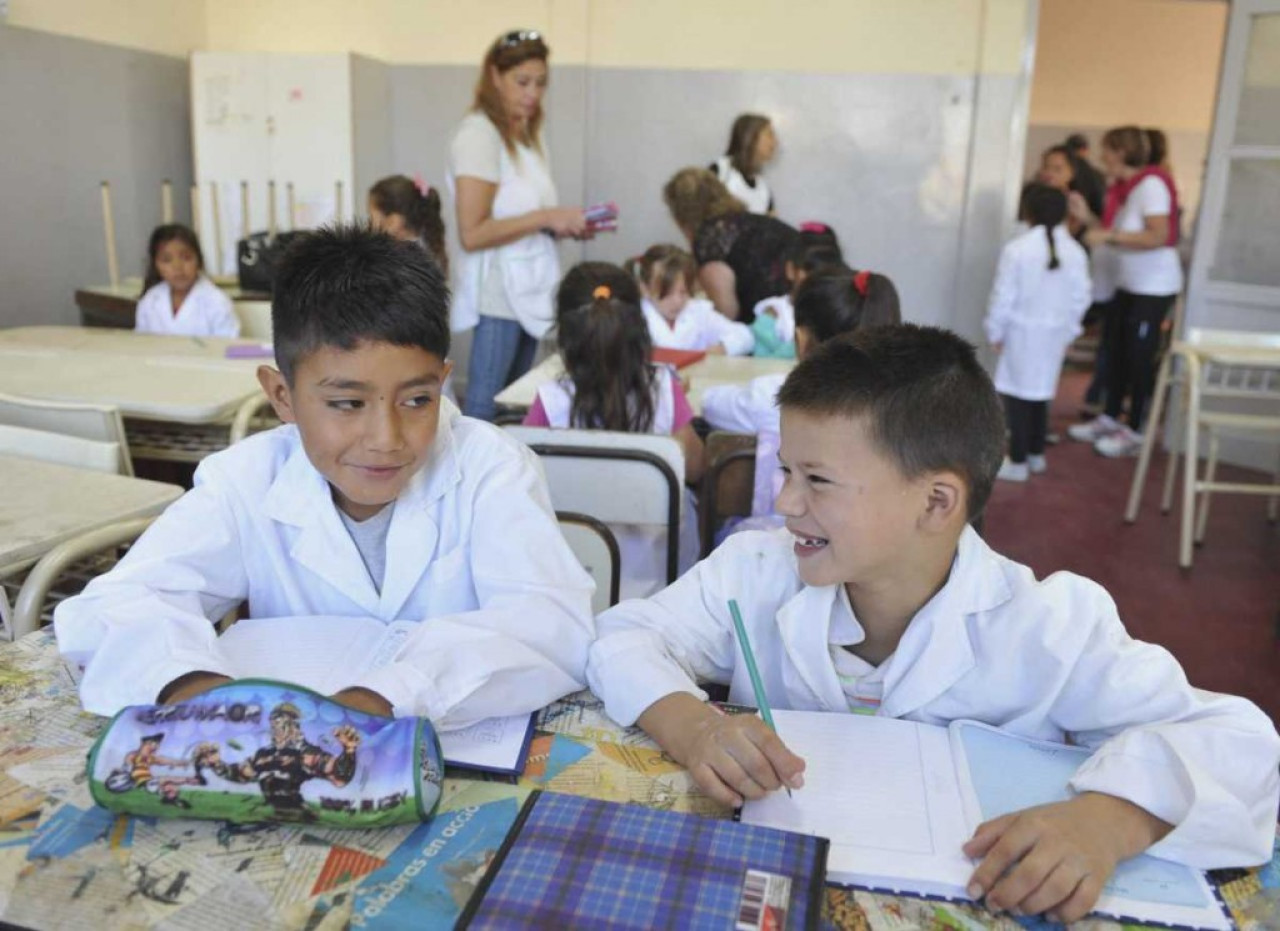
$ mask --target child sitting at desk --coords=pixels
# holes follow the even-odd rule
[[[422,182],[403,175],[393,175],[381,179],[369,189],[367,206],[371,225],[397,239],[416,242],[429,251],[439,263],[447,278],[449,267],[439,190]]]
[[[128,705],[180,701],[226,681],[230,672],[219,652],[214,622],[246,601],[254,618],[345,616],[421,622],[389,664],[354,679],[333,697],[369,713],[426,716],[446,728],[493,716],[527,713],[581,687],[587,648],[594,631],[590,602],[593,586],[561,535],[534,455],[495,427],[464,417],[439,395],[449,364],[448,290],[436,263],[418,246],[358,227],[337,227],[304,236],[282,259],[273,300],[273,337],[278,369],[262,365],[258,377],[283,424],[203,460],[193,489],[166,511],[113,570],[58,607],[54,621],[60,650],[69,660],[86,663],[80,696],[87,711],[109,715]]]
[[[1165,649],[1129,639],[1105,590],[1089,580],[1063,572],[1037,582],[1030,570],[994,553],[968,524],[985,506],[1004,452],[1004,420],[997,394],[969,344],[940,329],[904,325],[860,330],[822,346],[792,372],[780,392],[784,488],[777,502],[786,530],[737,534],[677,582],[649,600],[625,602],[599,616],[587,677],[619,724],[637,722],[717,800],[733,805],[785,786],[801,789],[805,764],[756,716],[723,716],[707,705],[698,680],[730,683],[730,701],[755,703],[728,601],[739,603],[767,696],[775,708],[876,714],[937,724],[971,718],[1036,740],[1072,740],[1096,751],[1072,778],[1073,799],[1008,815],[981,825],[963,851],[979,862],[968,891],[992,907],[1072,921],[1088,912],[1117,862],[1143,851],[1203,868],[1259,864],[1269,859],[1276,826],[1280,740],[1267,716],[1246,700],[1194,689]]]
[[[148,248],[148,267],[144,282],[144,292],[136,307],[135,328],[137,332],[170,335],[236,338],[240,333],[240,323],[229,297],[204,274],[205,265],[197,234],[183,224],[165,224],[156,228],[150,238]]]
[[[767,298],[758,302],[754,309],[755,318],[751,326],[754,342],[753,354],[758,357],[791,359],[796,357],[794,299],[797,291],[809,275],[822,268],[846,267],[835,231],[821,222],[807,222],[800,225],[799,234],[784,263],[784,273],[791,286],[790,293]]]
[[[528,426],[606,430],[619,432],[670,435],[678,441],[684,453],[686,483],[697,483],[704,469],[704,448],[692,425],[693,413],[675,370],[651,362],[652,343],[640,305],[640,295],[634,278],[612,263],[584,262],[569,270],[560,285],[557,296],[557,341],[566,374],[542,386],[523,423]],[[640,597],[666,585],[666,530],[659,535],[648,527],[612,526],[621,551],[621,591],[624,597]],[[687,492],[679,545],[679,568],[682,573],[698,558],[697,512],[693,498]]]
[[[628,260],[627,269],[639,282],[643,297],[642,308],[653,345],[660,348],[703,351],[709,354],[749,355],[754,343],[750,326],[730,320],[718,312],[708,299],[691,297],[697,281],[697,266],[691,254],[675,246],[663,244],[652,246],[639,258]]]

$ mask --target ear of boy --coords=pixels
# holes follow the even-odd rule
[[[967,488],[963,479],[956,473],[945,471],[930,475],[927,480],[926,503],[919,520],[919,528],[928,533],[956,532],[957,536],[967,521]]]
[[[282,422],[289,423],[297,422],[293,410],[291,392],[287,381],[281,372],[271,366],[261,365],[257,371],[257,378],[276,415]]]

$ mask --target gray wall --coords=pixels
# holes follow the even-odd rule
[[[73,296],[76,286],[108,280],[98,184],[111,181],[121,276],[142,274],[147,236],[161,218],[160,183],[165,177],[173,181],[176,218],[189,223],[192,160],[186,60],[0,25],[0,218],[0,325],[78,322]]]

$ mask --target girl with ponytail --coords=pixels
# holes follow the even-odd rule
[[[411,179],[403,174],[382,178],[370,188],[368,196],[368,210],[371,226],[398,239],[420,242],[438,262],[447,280],[449,268],[445,244],[445,229],[441,211],[440,191],[419,179]]]
[[[1010,433],[1009,453],[996,478],[1011,481],[1026,481],[1030,474],[1046,472],[1045,445],[1049,402],[1053,399],[1067,347],[1081,331],[1080,323],[1093,298],[1087,255],[1066,228],[1067,200],[1062,191],[1040,183],[1030,183],[1022,190],[1021,218],[1030,228],[1009,242],[1002,250],[984,327],[993,350],[999,354],[994,384],[1004,398]]]

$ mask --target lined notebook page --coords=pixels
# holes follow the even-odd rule
[[[218,650],[231,667],[236,678],[266,678],[296,683],[327,695],[350,684],[353,677],[390,662],[413,628],[409,622],[398,621],[388,625],[373,618],[315,616],[292,618],[261,618],[240,620],[217,639]]]

